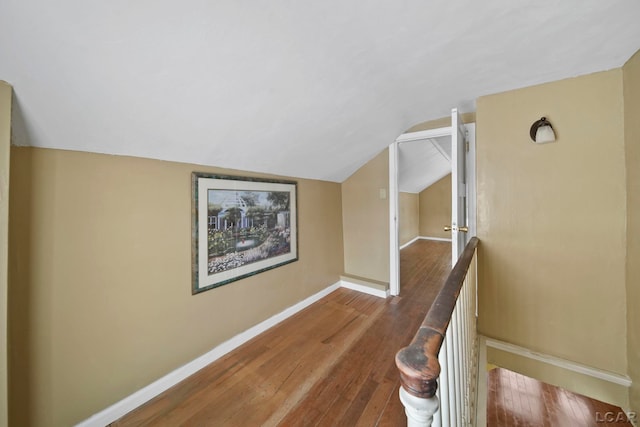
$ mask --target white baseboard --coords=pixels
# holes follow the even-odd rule
[[[444,238],[434,237],[420,236],[419,238],[424,240],[443,241],[447,242],[451,242],[453,240],[450,238]]]
[[[536,352],[529,349],[512,344],[489,338],[485,339],[486,346],[507,352],[515,354],[522,357],[531,359],[571,371],[596,378],[615,384],[626,387],[630,387],[632,383],[630,377],[588,366],[575,362],[549,355]]]
[[[336,290],[341,286],[353,289],[339,281],[332,285],[260,323],[224,342],[205,354],[184,365],[138,391],[76,425],[76,427],[103,427],[115,421],[153,398],[246,342]],[[367,287],[356,285],[363,288]]]
[[[367,286],[351,282],[344,280],[340,280],[340,286],[342,287],[371,295],[382,298],[387,298],[390,294],[389,289],[385,290],[377,289]]]
[[[428,236],[417,236],[408,242],[400,246],[399,249],[401,250],[411,245],[417,241],[420,240],[425,240],[440,241],[451,242],[451,238],[426,237]]]
[[[420,240],[420,236],[417,236],[408,242],[400,246],[399,249],[401,250],[409,246],[414,243],[418,240]]]

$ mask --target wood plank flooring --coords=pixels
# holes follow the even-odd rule
[[[450,270],[450,243],[420,240],[401,251],[401,296],[383,299],[344,289],[340,289],[279,324],[200,371],[114,423],[113,426],[400,426],[406,425],[404,410],[398,398],[399,379],[394,360],[395,353],[410,342]]]
[[[491,369],[488,375],[487,420],[487,427],[509,427],[520,426],[553,427],[560,426],[581,427],[632,426],[621,408],[592,399],[536,380],[502,368]]]

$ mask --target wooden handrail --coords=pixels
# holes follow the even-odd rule
[[[435,395],[437,388],[437,382],[440,372],[440,365],[438,361],[438,355],[461,289],[479,241],[476,237],[472,237],[466,246],[463,253],[456,263],[411,343],[396,354],[395,360],[400,373],[402,387],[411,395],[422,398],[430,398]]]

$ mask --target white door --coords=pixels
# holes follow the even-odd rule
[[[458,258],[463,251],[467,241],[467,224],[466,169],[465,161],[466,157],[466,131],[458,113],[458,109],[453,108],[451,115],[452,156],[451,154],[452,178],[452,220],[451,224],[452,242],[452,267],[457,262]]]

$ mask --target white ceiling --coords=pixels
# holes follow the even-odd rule
[[[478,96],[620,66],[640,47],[640,0],[543,0],[525,3],[508,0],[406,0],[402,1],[326,0],[321,2],[216,0],[110,0],[3,0],[0,10],[0,78],[15,86],[16,101],[13,140],[15,144],[147,157],[340,182],[396,139],[404,130],[421,121],[447,116],[451,107],[471,112]]]
[[[451,136],[442,137],[418,140],[400,143],[398,147],[398,183],[399,191],[411,193],[419,193],[442,178],[451,173]]]

